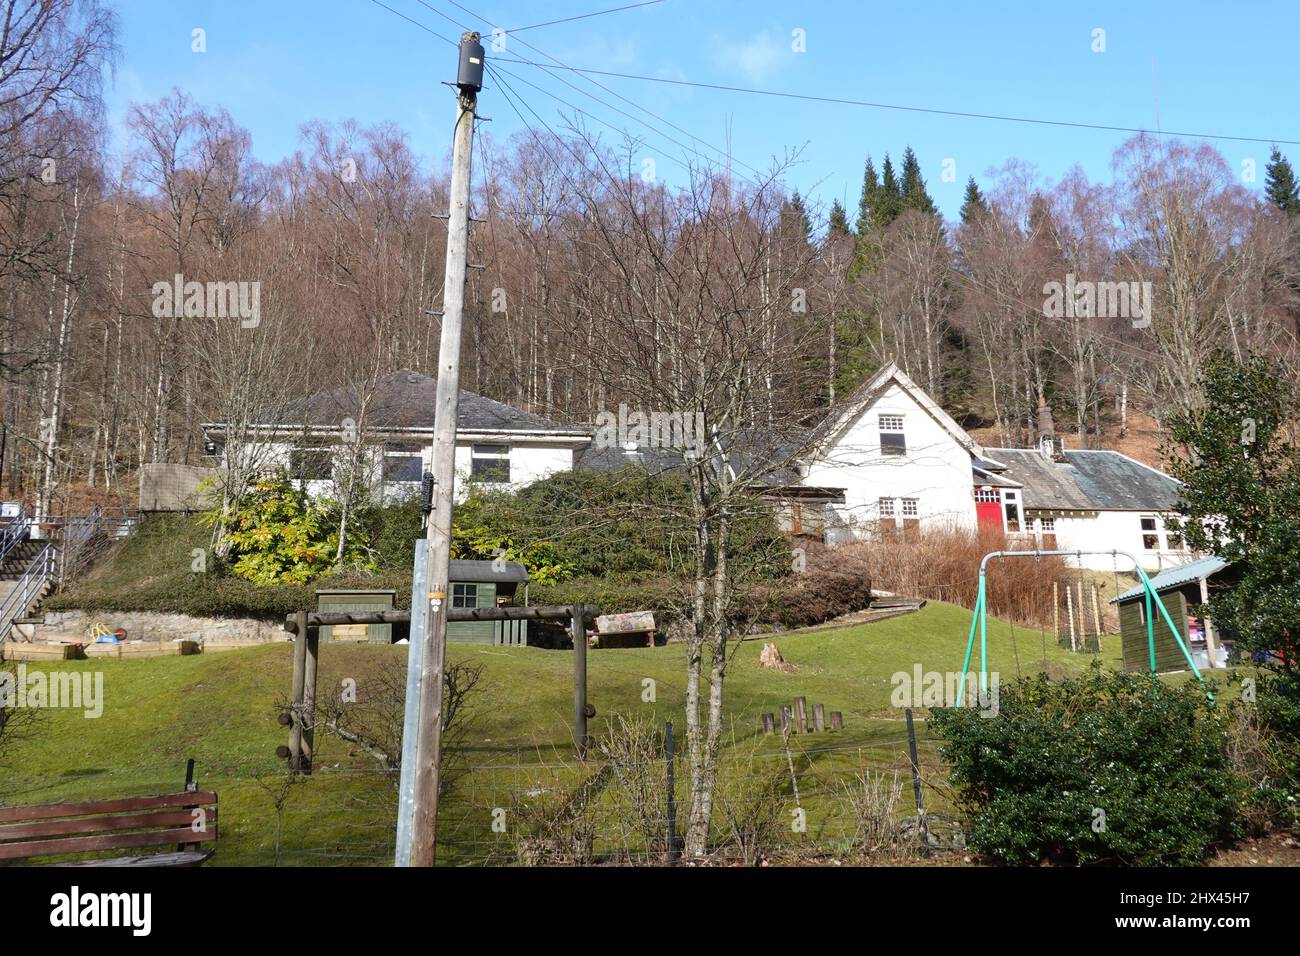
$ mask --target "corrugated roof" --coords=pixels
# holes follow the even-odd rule
[[[1174,479],[1115,451],[1066,451],[1062,462],[1053,461],[1036,449],[1010,449],[994,448],[987,451],[1007,466],[1005,476],[1024,485],[1023,502],[1027,509],[1058,510],[1138,510],[1171,511],[1177,502],[1179,483]]]
[[[401,370],[380,378],[367,415],[367,427],[372,429],[399,428],[433,429],[437,379],[409,370]],[[462,431],[564,432],[579,435],[587,433],[585,429],[571,427],[466,390],[460,390],[458,399],[457,428]],[[360,404],[355,387],[346,386],[315,393],[286,412],[275,414],[276,421],[263,420],[263,424],[294,426],[303,424],[318,428],[338,428],[345,417],[357,418]]]
[[[1191,562],[1164,570],[1150,579],[1155,592],[1161,593],[1212,575],[1227,567],[1228,563],[1222,559],[1215,556],[1209,556]],[[1145,589],[1140,584],[1120,594],[1108,603],[1114,604],[1121,603],[1143,595]]]

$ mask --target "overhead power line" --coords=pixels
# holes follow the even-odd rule
[[[527,30],[585,19],[636,8],[654,5],[664,2],[664,0],[644,0],[644,2],[635,3],[599,11],[544,22],[516,28],[504,31],[509,34],[515,34]]]
[[[571,70],[578,73],[612,77],[688,87],[851,106],[1005,122],[1114,132],[1135,133],[1154,132],[1143,128],[987,113],[973,112],[894,104],[879,102],[702,82],[569,66],[546,67]],[[1300,145],[1300,140],[1181,131],[1161,130],[1161,135],[1189,138],[1212,139],[1273,144]],[[495,57],[497,61],[536,66],[541,65],[522,58]]]

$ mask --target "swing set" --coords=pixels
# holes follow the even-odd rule
[[[1130,552],[1115,550],[1104,551],[1066,550],[1035,550],[1030,551],[997,551],[986,554],[980,563],[977,594],[960,682],[957,689],[956,706],[960,708],[963,704],[977,628],[980,639],[979,686],[981,696],[987,693],[987,602],[986,569],[989,559],[1060,556],[1111,555],[1117,564],[1119,555],[1131,560],[1144,590],[1150,673],[1157,674],[1153,605],[1159,612],[1193,673],[1204,688],[1205,681],[1179,631],[1138,560]],[[1213,702],[1213,694],[1207,691],[1207,697]]]

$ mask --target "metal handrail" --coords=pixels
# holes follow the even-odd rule
[[[31,563],[14,586],[0,608],[0,641],[6,640],[14,623],[17,618],[26,614],[31,605],[54,575],[55,551],[53,544],[48,544]]]
[[[32,525],[32,517],[25,507],[19,509],[19,513],[7,522],[0,531],[0,562],[4,561],[17,544],[27,539]]]

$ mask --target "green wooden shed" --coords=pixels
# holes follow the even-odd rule
[[[333,613],[355,611],[388,611],[394,608],[395,591],[383,589],[317,589],[317,611]],[[322,626],[320,630],[320,640],[324,642],[339,641],[350,641],[387,644],[393,641],[391,624],[357,624],[351,625]]]
[[[526,602],[528,576],[526,568],[518,562],[498,562],[483,560],[451,560],[450,565],[450,608],[489,608],[512,603],[520,586],[524,585]],[[527,645],[527,620],[511,621],[488,621],[448,622],[447,638],[449,642],[509,645]]]
[[[1207,616],[1205,604],[1212,592],[1231,583],[1230,566],[1220,558],[1210,556],[1165,570],[1151,578],[1152,587],[1174,623],[1199,669],[1212,669],[1226,666],[1232,642]],[[1125,671],[1150,671],[1150,661],[1144,589],[1139,585],[1118,595],[1111,603],[1118,605]],[[1189,670],[1187,662],[1158,608],[1153,607],[1156,672],[1164,673]]]

